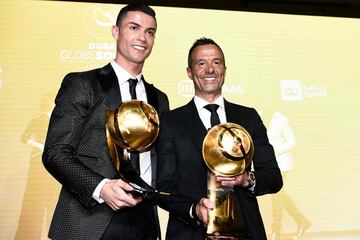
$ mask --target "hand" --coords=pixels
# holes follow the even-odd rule
[[[142,198],[134,198],[130,192],[134,189],[129,184],[120,179],[115,179],[109,181],[105,184],[100,192],[100,196],[108,206],[110,206],[114,211],[127,207],[131,207],[136,205],[141,202]]]
[[[233,177],[216,176],[216,180],[221,186],[226,187],[231,187],[238,186],[245,187],[245,188],[249,186],[249,182],[247,173],[245,170],[244,172],[240,174]]]
[[[196,204],[196,214],[204,226],[205,227],[207,227],[208,223],[208,210],[212,210],[214,206],[213,205],[213,204],[209,199],[203,198]]]

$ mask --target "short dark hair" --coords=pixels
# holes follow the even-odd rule
[[[191,56],[195,48],[199,46],[206,45],[216,45],[214,46],[218,47],[222,54],[223,55],[224,63],[225,65],[225,57],[223,52],[220,46],[213,40],[209,38],[204,37],[200,37],[202,38],[197,39],[193,44],[189,51],[188,56],[188,67],[191,68],[192,62]]]
[[[154,18],[156,22],[156,14],[154,10],[152,8],[145,4],[141,3],[135,3],[133,4],[129,4],[122,8],[119,13],[117,17],[116,24],[118,27],[121,23],[121,22],[128,12],[133,11],[139,11],[144,13]]]

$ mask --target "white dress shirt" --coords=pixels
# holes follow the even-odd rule
[[[222,95],[217,98],[214,102],[210,103],[203,99],[195,95],[194,98],[194,102],[196,106],[199,116],[205,127],[207,129],[211,128],[211,121],[210,123],[211,112],[205,108],[206,105],[211,104],[216,104],[220,106],[217,110],[218,116],[219,114],[220,123],[227,123],[226,116],[224,105],[224,99]]]

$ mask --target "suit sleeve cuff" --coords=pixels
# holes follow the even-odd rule
[[[102,180],[97,186],[94,191],[92,195],[92,198],[97,201],[97,202],[101,204],[102,203],[105,201],[101,198],[100,197],[100,193],[103,187],[110,179],[105,178],[105,179]]]

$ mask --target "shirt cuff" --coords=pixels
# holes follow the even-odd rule
[[[255,191],[256,181],[255,180],[254,185],[247,189],[250,190],[254,195]]]
[[[97,202],[101,204],[102,203],[105,201],[101,198],[100,197],[100,193],[103,187],[110,179],[105,178],[105,179],[102,180],[97,186],[94,191],[92,195],[92,198],[97,201]]]
[[[194,204],[192,204],[190,209],[189,212],[190,217],[194,219],[194,217],[192,213],[193,211]]]

